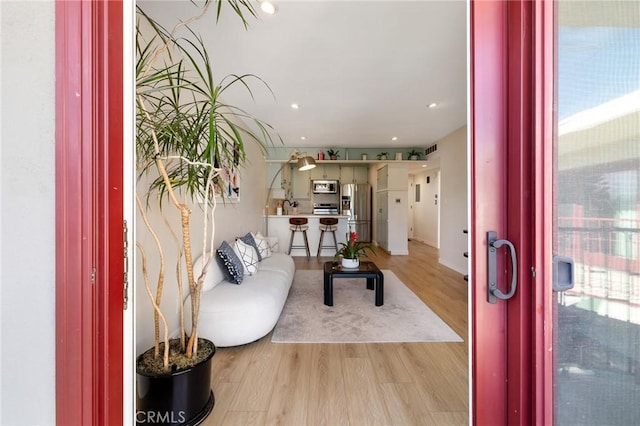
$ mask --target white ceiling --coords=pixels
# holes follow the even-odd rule
[[[260,13],[260,20],[251,20],[249,29],[245,30],[238,18],[224,8],[219,24],[215,25],[214,12],[192,26],[203,35],[213,59],[215,76],[219,79],[228,74],[255,74],[267,83],[273,93],[257,82],[252,85],[255,101],[243,90],[226,91],[225,102],[242,108],[272,125],[288,147],[426,147],[466,124],[466,2],[457,0],[443,1],[276,1],[279,11],[273,16]],[[138,2],[149,14],[168,26],[194,10],[190,1],[176,2],[158,1]],[[301,105],[298,110],[291,109],[292,102]],[[426,107],[433,102],[439,105],[435,108]]]

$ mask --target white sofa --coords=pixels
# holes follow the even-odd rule
[[[258,265],[258,272],[253,275],[245,275],[241,284],[232,283],[226,280],[221,268],[215,259],[211,260],[202,292],[198,330],[198,336],[211,340],[218,347],[237,346],[255,341],[266,335],[274,328],[281,313],[294,277],[295,265],[291,256],[280,253],[272,253],[271,257],[261,260]],[[186,320],[191,317],[191,299],[189,295],[184,302]],[[202,269],[202,258],[194,262],[194,273],[199,274]],[[190,328],[190,320],[185,321]]]

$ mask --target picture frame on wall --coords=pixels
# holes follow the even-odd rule
[[[216,189],[216,202],[233,203],[240,203],[240,174],[238,168],[226,169],[222,170],[219,177],[220,183]]]

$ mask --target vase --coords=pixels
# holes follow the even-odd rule
[[[215,345],[210,341],[211,353],[203,360],[191,367],[165,373],[150,373],[140,371],[139,366],[144,354],[139,355],[136,382],[136,422],[138,426],[154,423],[164,425],[196,425],[202,423],[212,410],[215,402],[214,395],[211,387],[212,359],[215,353]],[[200,338],[199,345],[202,349],[204,339]]]
[[[355,258],[357,259],[342,258],[342,267],[345,268],[350,269],[354,269],[359,267],[359,259]]]

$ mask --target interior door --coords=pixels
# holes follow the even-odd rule
[[[554,252],[573,260],[573,287],[554,294],[554,423],[560,425],[636,425],[640,419],[640,59],[640,3],[625,1],[579,2],[560,0],[557,8],[555,93],[556,97],[554,152],[554,215],[553,238]]]

